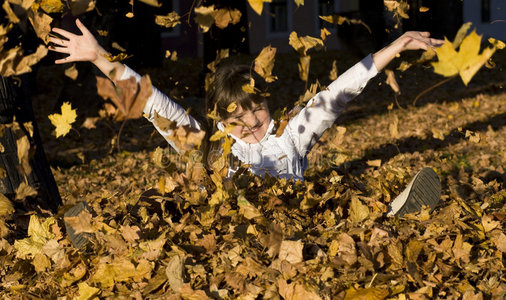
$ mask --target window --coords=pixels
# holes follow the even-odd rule
[[[481,22],[484,23],[489,23],[491,20],[491,11],[490,0],[481,0]]]
[[[291,0],[273,0],[268,6],[268,12],[267,16],[268,20],[267,28],[269,33],[285,33],[289,32],[291,25],[291,16],[289,13],[291,6],[288,1],[293,1]]]
[[[176,11],[179,15],[179,0],[171,0],[167,1],[162,1],[162,3],[161,10],[162,14],[166,15],[171,12]],[[176,37],[180,35],[180,31],[181,23],[176,26],[171,28],[167,28],[163,27],[161,34],[162,39],[163,38],[170,37]]]

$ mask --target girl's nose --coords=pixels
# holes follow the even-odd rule
[[[259,123],[259,119],[258,118],[253,112],[249,111],[242,117],[242,120],[246,126],[250,128],[255,126]]]

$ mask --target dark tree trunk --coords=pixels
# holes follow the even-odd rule
[[[42,208],[56,212],[59,206],[62,202],[56,184],[45,155],[29,96],[29,75],[22,76],[22,86],[18,88],[15,86],[10,78],[0,77],[0,124],[8,124],[13,122],[15,116],[17,122],[21,125],[26,122],[32,122],[33,126],[33,137],[29,137],[30,146],[35,149],[33,157],[30,160],[32,171],[27,177],[28,184],[36,189],[38,193],[36,197],[30,197],[24,201],[24,209],[29,210],[38,204]],[[25,180],[24,175],[20,173],[18,169],[19,163],[17,154],[16,135],[10,128],[5,128],[2,136],[0,142],[6,150],[0,154],[0,167],[5,170],[6,176],[0,179],[0,192],[12,200],[14,199],[16,190],[20,183]]]

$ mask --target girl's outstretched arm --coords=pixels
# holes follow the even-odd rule
[[[50,40],[54,45],[50,46],[49,50],[61,53],[68,54],[68,56],[64,58],[56,60],[55,63],[60,64],[79,61],[88,61],[92,63],[102,71],[107,76],[113,81],[120,79],[125,69],[124,65],[118,62],[111,62],[104,56],[109,53],[100,46],[95,38],[86,27],[82,24],[80,20],[76,18],[76,24],[82,34],[78,35],[69,32],[60,28],[53,28],[52,31],[65,38],[65,39],[53,36],[50,36]]]
[[[436,39],[430,38],[430,32],[424,32],[410,31],[405,33],[400,37],[390,44],[372,55],[373,61],[378,71],[380,71],[390,63],[396,55],[403,51],[408,50],[427,50],[428,48],[432,48],[441,46],[445,41]]]

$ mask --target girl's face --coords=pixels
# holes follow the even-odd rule
[[[244,111],[242,107],[238,106],[231,116],[223,122],[226,127],[229,124],[235,124],[231,134],[245,142],[252,144],[260,142],[265,135],[268,129],[271,120],[266,101],[261,104],[252,103],[252,108]]]

